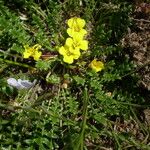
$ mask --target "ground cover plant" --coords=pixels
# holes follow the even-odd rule
[[[144,1],[142,5],[138,2],[123,0],[37,0],[0,0],[0,64],[1,62],[0,74],[0,149],[20,150],[23,149],[35,149],[44,150],[48,149],[79,150],[85,150],[89,149],[96,150],[116,150],[129,149],[134,150],[138,149],[145,150],[150,150],[150,128],[149,130],[150,121],[149,88],[143,88],[140,83],[140,77],[139,72],[146,67],[146,72],[149,68],[149,60],[138,65],[135,62],[132,49],[127,41],[129,30],[137,31],[135,22],[140,18],[133,19],[135,10],[138,8],[142,17],[146,17],[150,14],[148,1]],[[148,23],[148,20],[143,20]]]

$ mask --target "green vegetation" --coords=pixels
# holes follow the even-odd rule
[[[140,111],[149,107],[143,94],[138,84],[138,77],[136,73],[137,68],[129,54],[121,45],[120,41],[127,32],[127,29],[133,25],[131,17],[134,7],[130,1],[124,0],[41,0],[6,0],[0,0],[0,61],[1,65],[0,72],[0,134],[0,149],[15,150],[33,149],[45,150],[49,149],[80,150],[85,150],[89,149],[98,150],[111,148],[115,150],[129,149],[134,150],[139,149],[146,150],[150,149],[150,145],[148,145],[150,130],[140,115]],[[82,51],[82,55],[76,60],[72,64],[68,64],[63,61],[62,55],[59,54],[59,48],[63,46],[68,36],[66,29],[68,28],[67,24],[67,20],[73,17],[80,17],[86,21],[86,26],[84,27],[87,31],[86,40],[88,40],[88,50]],[[36,80],[35,86],[29,89],[17,89],[7,84],[7,78],[23,79],[32,82]],[[35,60],[31,57],[27,58],[23,58],[24,48],[25,45],[33,46],[36,44],[41,45],[41,50],[42,54],[39,60]],[[94,72],[88,65],[95,59],[104,63],[104,69],[98,72]]]

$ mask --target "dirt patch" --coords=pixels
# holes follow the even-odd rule
[[[145,88],[150,91],[150,3],[139,3],[141,4],[137,4],[134,12],[132,18],[133,24],[134,22],[134,26],[133,28],[128,30],[128,34],[123,38],[121,42],[123,47],[127,49],[129,49],[132,54],[133,60],[134,62],[137,66],[137,68],[141,66],[143,66],[138,73],[139,73],[140,79],[139,83]]]

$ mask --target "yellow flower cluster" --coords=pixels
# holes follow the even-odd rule
[[[41,45],[37,44],[31,47],[28,46],[30,45],[26,45],[24,46],[25,50],[23,54],[24,59],[25,58],[29,58],[30,56],[34,58],[34,60],[37,60],[35,61],[39,60],[39,59],[42,54],[42,52],[38,50],[41,48]]]
[[[85,25],[85,20],[77,17],[72,17],[74,18],[69,19],[67,23],[69,27],[67,30],[67,32],[70,37],[66,39],[65,45],[59,48],[59,52],[62,56],[63,54],[63,61],[69,64],[72,64],[74,60],[74,59],[78,59],[80,56],[81,55],[80,50],[87,50],[88,48],[88,41],[83,39],[86,33],[87,35],[87,31],[84,29],[83,28]]]

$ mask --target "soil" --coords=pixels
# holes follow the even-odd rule
[[[134,11],[131,17],[132,21],[134,25],[130,28],[129,27],[128,32],[121,41],[123,47],[130,52],[131,59],[132,59],[137,68],[137,73],[139,76],[139,87],[147,91],[145,96],[146,105],[149,105],[150,103],[150,3],[137,3]],[[130,122],[131,120],[129,122],[122,124],[125,126],[126,124],[126,129],[130,129],[140,141],[145,141],[145,139],[149,139],[149,137],[145,137],[140,129],[140,128],[136,122]],[[143,114],[142,114],[138,117],[141,118],[143,117],[143,122],[148,128],[150,125],[150,108],[147,108],[142,111]],[[117,130],[123,130],[120,125],[117,127],[116,128]],[[146,142],[148,144],[150,144],[147,140]],[[132,129],[131,127],[132,125]]]
[[[150,3],[139,3],[141,4],[137,4],[134,12],[131,18],[134,24],[134,27],[128,29],[128,33],[122,40],[122,46],[127,49],[132,53],[132,57],[135,64],[136,64],[137,68],[142,66],[142,67],[138,72],[138,73],[140,77],[139,83],[141,86],[149,91],[150,91]]]

